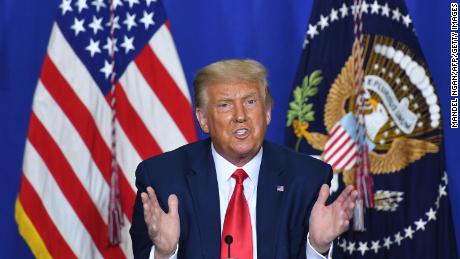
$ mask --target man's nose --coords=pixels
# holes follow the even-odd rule
[[[235,106],[235,111],[234,118],[236,122],[242,122],[246,121],[247,118],[246,109],[243,103],[237,103]]]

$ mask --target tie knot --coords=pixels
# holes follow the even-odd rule
[[[237,169],[232,175],[232,177],[236,180],[236,184],[242,184],[244,180],[248,177],[247,173],[242,169]]]

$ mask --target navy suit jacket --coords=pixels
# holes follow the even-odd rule
[[[148,159],[139,164],[136,173],[136,185],[138,190],[134,207],[132,225],[130,231],[135,258],[148,258],[152,247],[145,223],[140,193],[145,191],[147,186],[152,186],[155,190],[161,207],[166,211],[167,205],[167,199],[170,194],[176,194],[179,200],[180,232],[178,258],[195,259],[193,258],[216,259],[220,257],[221,228],[218,186],[216,172],[211,150],[211,142],[209,138]],[[317,198],[320,188],[323,183],[329,184],[332,176],[331,167],[321,161],[293,151],[280,145],[265,141],[263,145],[263,154],[259,176],[257,191],[256,212],[257,250],[259,259],[282,258],[305,258],[309,216],[312,207]],[[284,191],[277,190],[277,186],[284,186]]]

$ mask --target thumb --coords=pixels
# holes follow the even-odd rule
[[[322,205],[325,205],[327,200],[329,196],[330,191],[329,190],[329,186],[327,184],[323,184],[321,187],[318,198],[316,203],[318,203]]]
[[[171,194],[168,198],[168,204],[169,210],[168,214],[175,215],[179,214],[178,213],[178,204],[179,202],[177,196],[175,194]]]

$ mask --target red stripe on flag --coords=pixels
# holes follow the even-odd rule
[[[357,152],[355,152],[344,164],[343,168],[346,169],[349,164],[354,160],[352,159],[355,159],[357,155]]]
[[[29,138],[30,142],[35,148],[42,158],[62,192],[75,212],[78,216],[92,238],[96,246],[105,258],[124,258],[125,256],[119,246],[108,248],[108,228],[101,216],[97,208],[84,188],[64,155],[56,143],[43,125],[39,120],[34,113],[32,113],[29,126]]]
[[[325,160],[330,161],[331,161],[336,154],[348,143],[351,141],[353,141],[349,136],[345,136],[347,139],[333,152],[332,153],[329,157],[329,158]],[[337,142],[339,139],[336,141]],[[334,144],[335,146],[335,143]]]
[[[161,149],[153,137],[149,132],[143,121],[131,105],[121,85],[117,83],[117,88],[115,92],[117,103],[117,117],[120,124],[133,146],[141,157],[143,159],[162,153]]]
[[[188,142],[194,142],[196,139],[194,124],[191,105],[162,64],[148,44],[146,46],[135,60],[138,67],[145,79],[169,113],[180,130]]]
[[[33,224],[47,248],[50,254],[55,258],[77,258],[60,233],[49,216],[40,198],[24,174],[21,178],[21,183],[19,195],[20,200],[25,212]]]
[[[94,161],[109,186],[111,181],[111,151],[104,141],[100,132],[89,110],[76,94],[48,56],[46,56],[44,62],[41,78],[43,84],[49,92],[52,97],[56,101],[80,135],[83,141],[87,147]],[[128,189],[122,189],[124,199],[128,199],[122,204],[132,204],[134,200],[135,194],[131,187]],[[127,216],[131,217],[131,209],[132,205],[128,205],[130,206],[122,208]],[[128,182],[125,174],[120,174],[120,182]]]
[[[342,137],[346,132],[346,130],[343,130],[337,138],[326,148],[324,152],[325,154],[329,152],[332,147],[335,146],[335,145]],[[333,136],[332,134],[330,138],[334,137]]]
[[[340,156],[332,166],[334,168],[338,167],[337,166],[348,153],[349,152],[350,152],[355,145],[355,143],[353,143],[353,144],[349,146],[345,152]],[[350,138],[347,142],[348,143],[350,141],[352,140]]]
[[[88,148],[95,162],[107,183],[110,183],[111,175],[111,153],[104,141],[90,112],[83,102],[79,98],[68,83],[55,66],[48,56],[46,56],[44,62],[41,78],[43,84],[49,92],[52,97],[56,101],[80,135],[83,141]]]

